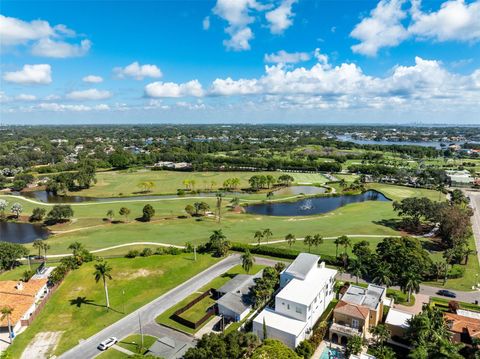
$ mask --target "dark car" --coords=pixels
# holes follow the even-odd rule
[[[438,293],[436,294],[443,296],[452,298],[456,298],[456,293],[453,292],[448,290],[440,290],[436,292]]]

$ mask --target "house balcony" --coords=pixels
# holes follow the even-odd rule
[[[330,328],[330,333],[336,333],[340,335],[345,335],[350,337],[355,336],[362,336],[362,328],[354,328],[345,324],[337,323],[332,323],[331,327]]]

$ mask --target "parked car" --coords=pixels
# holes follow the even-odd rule
[[[436,292],[438,293],[436,294],[443,296],[452,298],[456,298],[456,293],[453,292],[448,290],[440,290]]]
[[[103,341],[99,344],[97,348],[102,351],[106,350],[118,342],[118,339],[115,337],[111,337]]]

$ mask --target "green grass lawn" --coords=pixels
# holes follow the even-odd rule
[[[180,318],[181,317],[194,323],[204,317],[210,307],[211,308],[216,302],[211,296],[207,296],[188,309],[184,312],[180,314]]]
[[[128,355],[113,348],[109,348],[109,349],[103,352],[94,358],[99,359],[126,359],[130,357]]]
[[[437,191],[427,189],[393,185],[376,183],[366,184],[366,188],[370,189],[374,189],[382,193],[390,199],[399,201],[406,198],[415,197],[426,197],[432,200],[436,201],[445,200],[445,195],[441,194]]]
[[[11,348],[13,357],[18,358],[26,346],[34,337],[37,333],[47,331],[63,331],[60,340],[54,352],[49,354],[59,355],[77,344],[79,340],[87,338],[126,315],[122,312],[124,303],[126,313],[128,314],[173,288],[184,282],[196,274],[217,262],[219,260],[208,255],[197,255],[197,262],[193,262],[192,254],[183,254],[178,256],[166,255],[131,259],[123,258],[109,259],[108,262],[113,269],[112,274],[113,279],[108,283],[111,306],[113,310],[107,311],[104,306],[105,301],[102,283],[96,283],[93,276],[93,262],[85,264],[77,270],[71,272],[47,303],[39,315],[27,330],[18,336]]]
[[[212,288],[217,289],[222,286],[235,276],[239,274],[247,274],[239,264],[217,278],[216,278],[200,289],[197,293],[193,293],[180,302],[173,306],[156,318],[157,323],[170,327],[189,334],[195,334],[203,325],[196,329],[189,328],[181,324],[170,318],[174,312],[181,308],[197,297],[202,293]],[[194,321],[200,319],[203,315],[207,307],[205,304],[211,303],[210,301],[206,301],[205,303],[199,306],[195,306],[189,309],[197,308],[190,314]],[[254,264],[249,273],[251,274],[256,273],[263,269],[266,266]],[[185,317],[186,311],[180,315],[188,320],[192,320]],[[204,325],[208,322],[207,320]]]
[[[25,271],[29,270],[29,267],[26,263],[25,265],[21,265],[11,270],[2,272],[0,274],[0,281],[5,281],[10,280],[17,281],[23,278],[23,275]],[[31,268],[34,272],[40,265],[40,263],[31,263]]]
[[[119,341],[117,345],[130,351],[134,353],[140,354],[144,354],[153,344],[156,340],[158,339],[152,336],[146,335],[143,336],[143,351],[141,346],[142,338],[141,334],[135,334],[127,337]]]

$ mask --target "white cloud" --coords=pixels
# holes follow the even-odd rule
[[[33,55],[38,56],[60,58],[83,56],[88,52],[91,46],[91,42],[86,39],[82,40],[79,44],[71,44],[63,40],[67,37],[77,37],[76,33],[63,24],[52,26],[46,21],[42,20],[34,20],[30,22],[25,21],[16,18],[0,15],[0,43],[2,47],[15,46],[22,45],[27,46],[31,46],[31,51]]]
[[[246,95],[258,93],[262,92],[262,88],[257,79],[244,79],[234,80],[230,77],[226,79],[217,79],[213,81],[211,90],[211,94],[216,95],[228,96],[231,95]]]
[[[421,0],[410,0],[411,6],[408,12],[404,9],[406,0],[381,0],[371,12],[369,17],[364,18],[351,32],[350,36],[361,42],[351,47],[354,52],[369,56],[375,56],[381,48],[396,46],[406,39],[412,38],[418,40],[431,39],[438,42],[451,41],[474,42],[480,41],[480,0],[467,3],[463,0],[449,0],[442,3],[438,11],[422,12],[421,7]],[[407,19],[409,15],[409,25],[403,25],[402,21]]]
[[[103,78],[99,76],[93,75],[89,75],[82,78],[83,83],[84,82],[91,83],[99,83],[103,82]]]
[[[224,45],[229,49],[237,51],[246,50],[250,49],[249,41],[253,38],[253,33],[248,25],[254,22],[255,19],[249,13],[254,10],[259,11],[267,8],[254,0],[218,0],[213,10],[214,14],[222,18],[228,22],[227,28],[225,29],[226,33],[230,35],[230,39],[224,41]]]
[[[100,100],[110,98],[112,95],[112,93],[108,91],[104,90],[92,89],[87,89],[89,90],[73,91],[71,92],[66,95],[66,98],[72,100]]]
[[[204,30],[208,30],[210,27],[210,18],[211,17],[207,16],[203,19],[202,24],[203,31]]]
[[[297,0],[283,0],[278,7],[266,13],[265,17],[269,23],[270,30],[272,34],[281,34],[293,24],[293,17],[294,15],[292,9],[293,4],[297,2]]]
[[[147,64],[141,65],[137,62],[133,62],[133,63],[123,68],[119,67],[114,68],[114,72],[121,78],[127,77],[131,77],[137,80],[141,80],[147,77],[156,78],[161,78],[162,74],[161,70],[155,65]]]
[[[361,42],[351,47],[353,52],[369,56],[375,56],[380,48],[396,46],[409,36],[407,31],[401,22],[406,16],[406,11],[401,8],[406,0],[381,0],[371,12],[369,17],[364,18],[360,23],[356,25],[350,35]]]
[[[79,57],[87,54],[91,47],[91,43],[89,40],[85,39],[80,42],[80,44],[70,44],[66,42],[62,41],[55,41],[49,38],[40,39],[40,40],[32,46],[32,54],[36,56],[59,58]]]
[[[413,22],[408,29],[411,34],[421,38],[433,39],[437,41],[447,41],[451,40],[466,41],[476,41],[480,40],[480,1],[475,1],[466,5],[465,0],[452,0],[444,2],[441,6],[439,10],[435,12],[425,13],[420,10],[420,0],[412,0],[412,16]]]
[[[106,111],[111,109],[109,105],[105,104],[101,104],[93,106],[89,106],[82,104],[74,105],[70,104],[52,103],[41,103],[31,109],[35,109],[54,112],[62,112],[69,111],[76,112],[99,111]]]
[[[275,53],[269,54],[265,54],[264,58],[265,62],[272,63],[297,63],[306,61],[310,60],[311,56],[309,53],[303,52],[299,52],[289,53],[283,50],[280,50]]]
[[[24,65],[22,70],[10,72],[6,72],[3,76],[3,79],[8,82],[16,83],[21,84],[48,84],[52,82],[51,73],[51,66],[48,64],[38,64],[36,65]]]
[[[36,96],[29,94],[20,94],[16,96],[15,99],[19,101],[35,101],[37,99]]]
[[[156,98],[169,97],[173,98],[189,96],[200,97],[204,95],[204,92],[202,87],[198,80],[193,80],[188,82],[180,84],[175,83],[171,82],[159,82],[159,81],[151,83],[145,86],[145,96]]]

